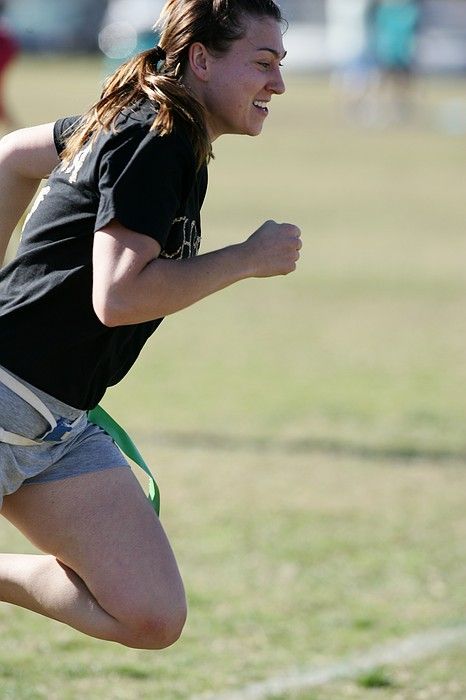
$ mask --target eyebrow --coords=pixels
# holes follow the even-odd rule
[[[277,59],[283,60],[287,54],[287,51],[284,51],[282,55],[280,52],[275,49],[268,47],[262,47],[256,46],[249,38],[248,41],[251,45],[257,51],[265,51],[269,52],[274,55]]]
[[[257,51],[267,51],[271,53],[277,58],[281,60],[283,60],[286,56],[288,51],[284,51],[282,54],[274,49],[266,47],[255,47]]]

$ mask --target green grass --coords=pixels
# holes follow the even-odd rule
[[[383,668],[374,668],[372,671],[365,673],[358,677],[357,682],[360,687],[369,689],[380,688],[389,688],[395,685]]]
[[[27,699],[123,698],[177,700],[209,691],[215,694],[297,668],[323,665],[414,633],[463,621],[466,547],[465,329],[464,142],[435,130],[436,107],[462,85],[426,82],[422,86],[424,116],[411,126],[385,131],[366,131],[345,124],[337,117],[331,92],[323,78],[291,78],[287,96],[274,101],[269,122],[261,139],[226,138],[218,143],[204,215],[204,251],[244,238],[268,217],[300,224],[305,245],[298,273],[283,279],[246,281],[165,321],[124,383],[110,391],[104,403],[133,433],[159,478],[162,492],[162,517],[178,557],[190,598],[190,617],[183,639],[172,649],[157,653],[130,650],[88,639],[53,622],[7,606],[0,607],[0,698]],[[457,649],[423,662],[376,670],[352,681],[340,681],[287,698],[336,700],[344,697],[407,700],[435,697],[459,700],[466,692],[465,650]],[[27,124],[81,111],[98,94],[99,66],[91,60],[22,60],[10,78],[9,89],[14,107]],[[0,524],[1,551],[30,551],[29,545],[5,523]]]

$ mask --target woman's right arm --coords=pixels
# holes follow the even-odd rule
[[[9,241],[14,230],[24,212],[31,201],[42,179],[46,178],[59,162],[53,134],[54,122],[38,126],[22,129],[8,134],[0,140],[0,265],[4,258]]]
[[[295,270],[302,246],[300,229],[292,224],[267,221],[243,242],[191,258],[170,260],[160,258],[160,245],[152,238],[127,229],[114,219],[109,225],[96,232],[94,238],[93,261],[93,304],[96,315],[103,324],[110,327],[141,323],[175,313],[241,280],[252,277],[269,277],[289,274]]]

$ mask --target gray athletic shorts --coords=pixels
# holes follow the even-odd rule
[[[23,380],[19,381],[32,390],[49,409],[56,419],[61,417],[71,421],[79,419],[67,440],[60,442],[45,442],[32,446],[17,446],[0,442],[0,509],[3,496],[13,493],[24,484],[35,484],[64,479],[87,473],[118,467],[129,467],[128,463],[112,439],[100,428],[90,423],[85,412],[72,407],[35,388]],[[33,439],[38,439],[48,431],[50,427],[44,417],[25,401],[0,382],[0,426],[6,430]]]

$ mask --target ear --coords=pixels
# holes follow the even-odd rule
[[[206,82],[209,77],[210,55],[206,47],[201,42],[195,42],[190,46],[188,58],[191,71],[200,81]]]

